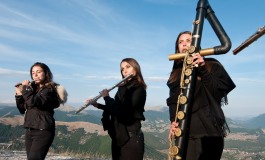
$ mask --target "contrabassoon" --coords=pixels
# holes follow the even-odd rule
[[[170,138],[170,146],[168,154],[168,158],[173,160],[180,159],[185,160],[186,158],[187,147],[189,135],[189,131],[191,116],[191,107],[193,102],[193,98],[195,86],[197,75],[197,71],[196,67],[192,65],[192,55],[195,53],[199,53],[203,56],[210,55],[215,55],[224,54],[228,52],[231,48],[231,42],[225,31],[220,23],[217,18],[208,1],[209,0],[199,0],[197,4],[195,20],[193,24],[192,39],[191,46],[186,53],[178,53],[169,55],[169,60],[175,60],[184,58],[183,63],[183,68],[181,78],[180,86],[181,90],[180,94],[178,98],[176,114],[175,121],[179,123],[175,136]],[[204,17],[208,20],[211,26],[219,40],[222,45],[200,50],[200,43],[202,38],[202,34],[204,22]]]

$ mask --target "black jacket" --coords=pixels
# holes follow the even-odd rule
[[[217,60],[210,58],[205,58],[205,66],[199,68],[197,74],[198,77],[196,81],[192,106],[192,111],[190,127],[190,135],[195,137],[210,136],[217,136],[224,135],[225,123],[225,118],[223,112],[221,108],[221,104],[227,102],[226,96],[229,92],[235,88],[235,85],[230,77],[221,64]],[[168,82],[167,84],[170,90],[170,96],[167,100],[167,104],[170,109],[170,118],[171,122],[174,121],[175,116],[176,112],[177,100],[178,96],[180,93],[180,78],[182,66],[181,64],[174,69],[180,70],[178,77],[175,82],[170,83]]]
[[[17,107],[20,113],[25,115],[24,127],[26,128],[43,129],[51,130],[55,129],[55,121],[53,117],[55,108],[59,107],[60,103],[57,92],[56,91],[53,84],[48,84],[43,87],[42,88],[37,90],[36,88],[24,87],[22,91],[22,95],[18,96],[15,96]]]
[[[124,86],[119,87],[114,99],[108,96],[104,97],[105,105],[99,104],[98,108],[104,110],[102,119],[104,130],[108,130],[110,137],[117,142],[117,144],[121,146],[126,143],[129,138],[128,131],[139,131],[141,128],[141,120],[145,120],[144,113],[143,115],[146,98],[146,91],[143,87],[137,85],[132,82]]]

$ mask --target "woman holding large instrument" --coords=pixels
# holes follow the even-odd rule
[[[141,121],[146,120],[143,114],[146,98],[146,85],[142,76],[141,70],[139,64],[135,59],[131,58],[124,58],[120,64],[121,74],[123,78],[133,74],[134,76],[119,86],[115,98],[110,98],[108,89],[104,89],[101,94],[105,101],[105,105],[96,102],[92,103],[93,106],[103,110],[103,116],[102,121],[104,130],[108,130],[108,132],[112,140],[111,148],[112,150],[112,156],[113,160],[142,160],[144,153],[144,136],[141,130]],[[88,99],[88,102],[94,100],[92,99]]]
[[[195,84],[194,94],[192,106],[192,112],[189,130],[188,148],[185,156],[187,160],[220,160],[224,145],[224,138],[228,129],[221,107],[221,104],[227,104],[227,94],[236,87],[228,74],[220,63],[216,59],[203,57],[198,53],[194,53],[192,59],[192,63],[197,69],[197,76]],[[177,104],[181,90],[180,86],[181,80],[183,65],[183,60],[175,60],[171,74],[167,83],[170,90],[170,96],[167,100],[167,105],[169,106],[171,123],[169,136],[171,137],[177,135],[177,129],[179,124],[176,120]],[[192,39],[191,32],[185,31],[186,32],[181,32],[177,38],[176,43],[175,53],[185,53],[190,47]]]

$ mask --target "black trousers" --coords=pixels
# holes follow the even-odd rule
[[[27,155],[27,159],[30,160],[44,160],[53,141],[55,135],[55,131],[53,129],[52,131],[48,130],[33,130],[27,129],[25,135],[25,143]]]
[[[204,137],[200,138],[189,138],[188,147],[187,153],[186,160],[220,160],[221,158],[224,146],[224,138],[222,137]]]
[[[114,142],[116,141],[112,141],[112,159],[115,160],[143,160],[144,152],[144,135],[141,131],[139,134],[131,134],[130,137],[129,141],[122,146],[120,147]]]

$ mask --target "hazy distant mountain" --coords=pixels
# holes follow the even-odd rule
[[[237,122],[243,127],[246,128],[254,129],[257,128],[265,128],[265,113],[263,114],[262,114],[256,117],[254,117],[248,120],[243,121],[243,120]]]
[[[66,105],[59,107],[55,112],[56,126],[56,136],[52,146],[51,151],[58,153],[69,153],[72,155],[78,156],[101,157],[101,159],[108,159],[110,156],[110,139],[106,131],[103,130],[101,123],[101,119],[102,111],[94,109],[84,110],[78,114],[75,113],[77,109],[71,106]],[[265,142],[265,114],[261,114],[261,115],[245,121],[235,119],[227,118],[227,122],[230,128],[231,132],[226,138],[224,156],[227,159],[232,159],[239,156],[243,159],[251,154],[254,157],[260,157],[265,156],[264,152]],[[142,127],[145,137],[145,159],[155,160],[166,159],[169,143],[168,139],[169,119],[169,114],[168,107],[161,107],[148,107],[144,114],[146,119],[143,123],[143,127]],[[23,115],[20,114],[14,105],[10,105],[0,104],[0,147],[4,148],[8,145],[10,150],[24,150],[24,130],[22,126],[24,119]],[[246,155],[242,155],[241,153],[246,153]]]
[[[65,106],[60,106],[55,112],[55,119],[58,121],[72,122],[77,121],[82,121],[89,122],[101,125],[101,120],[102,110],[90,109],[86,109],[77,114],[76,115],[77,108],[67,105],[63,105]],[[146,120],[144,123],[154,122],[154,124],[157,123],[169,123],[169,114],[168,107],[156,106],[158,107],[147,107],[146,111],[144,113]],[[256,128],[264,128],[265,126],[265,113],[258,116],[254,117],[250,119],[243,120],[233,119],[227,117],[227,121],[230,127],[235,128],[239,127],[240,128],[247,128],[251,129]],[[20,114],[17,109],[14,105],[6,104],[0,104],[0,117],[8,117],[17,115],[21,115]]]

